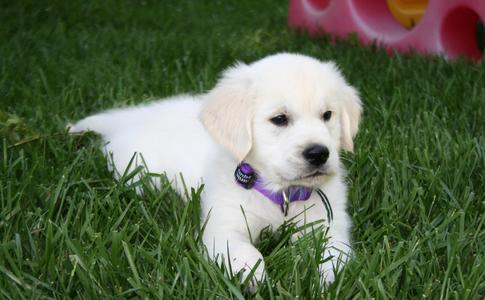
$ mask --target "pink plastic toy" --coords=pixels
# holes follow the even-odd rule
[[[424,53],[435,53],[442,54],[449,59],[462,55],[478,60],[482,59],[482,54],[478,46],[477,37],[477,26],[479,19],[485,20],[485,0],[429,0],[428,6],[423,16],[413,29],[409,30],[400,25],[391,13],[385,0],[290,0],[289,15],[289,26],[304,28],[315,34],[322,31],[330,33],[334,36],[344,38],[351,32],[356,32],[361,42],[367,44],[375,41],[387,49],[395,49],[401,51],[407,51],[411,49]]]

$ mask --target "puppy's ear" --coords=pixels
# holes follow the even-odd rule
[[[352,152],[353,150],[353,139],[357,132],[361,116],[362,110],[362,106],[361,101],[356,90],[352,86],[347,86],[344,97],[342,103],[342,108],[340,117],[341,133],[341,147],[346,150]]]
[[[248,66],[239,62],[238,64],[226,70],[217,84],[205,97],[205,102],[200,117],[201,120],[206,129],[217,142],[221,144],[235,156],[240,162],[244,159],[250,150],[252,145],[252,98],[250,94],[250,80],[248,74]]]

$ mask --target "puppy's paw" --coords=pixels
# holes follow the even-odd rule
[[[320,265],[319,269],[320,275],[320,280],[321,284],[326,286],[329,285],[335,281],[335,274],[337,271],[334,266],[334,262],[332,260],[328,260]]]
[[[255,294],[258,289],[259,285],[260,285],[260,281],[256,279],[254,277],[250,279],[246,288],[245,288],[244,292],[250,295],[251,295]]]
[[[241,281],[242,283],[246,283],[247,281],[247,285],[244,291],[246,293],[251,295],[255,294],[258,289],[259,286],[263,281],[265,277],[264,267],[257,266],[253,273],[251,268],[246,265],[247,266],[241,269],[240,269],[238,273],[240,274]]]
[[[319,267],[320,277],[322,285],[327,286],[331,284],[335,281],[337,275],[343,268],[347,262],[349,258],[349,254],[350,252],[348,248],[333,248],[327,251],[325,256],[327,259],[322,263],[321,263]]]

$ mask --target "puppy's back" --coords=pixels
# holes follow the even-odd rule
[[[112,158],[113,166],[117,174],[123,174],[132,158],[136,155],[132,169],[137,165],[145,165],[148,172],[166,174],[168,179],[173,181],[173,185],[180,194],[184,194],[183,186],[180,180],[180,174],[183,174],[184,180],[188,187],[200,185],[203,172],[203,165],[206,160],[208,152],[213,145],[212,140],[206,132],[199,120],[199,115],[202,105],[200,99],[190,96],[183,96],[159,100],[148,104],[132,107],[113,109],[90,116],[70,126],[70,133],[78,133],[86,131],[93,131],[101,135],[105,144],[103,150],[108,158]]]

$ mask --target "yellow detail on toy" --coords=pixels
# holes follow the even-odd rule
[[[428,4],[428,0],[387,0],[387,4],[392,14],[397,21],[404,27],[410,29],[414,27],[419,21],[423,15],[426,9]]]

